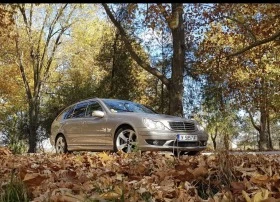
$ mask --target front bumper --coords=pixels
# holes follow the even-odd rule
[[[172,151],[176,150],[185,151],[200,151],[205,149],[207,145],[208,136],[205,132],[201,131],[197,131],[188,133],[188,132],[171,131],[164,130],[166,131],[151,131],[147,129],[143,128],[142,129],[138,129],[138,140],[139,148],[144,151],[152,150],[159,151]],[[186,135],[196,135],[197,137],[197,141],[177,141],[177,134]]]

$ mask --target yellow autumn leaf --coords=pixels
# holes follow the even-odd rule
[[[100,197],[107,200],[111,200],[116,199],[120,197],[120,194],[119,194],[115,192],[111,191],[111,192],[104,193],[100,195]]]
[[[97,154],[103,162],[106,161],[112,160],[112,156],[111,158],[107,153],[103,152],[98,154]]]
[[[263,200],[262,192],[260,191],[256,193],[253,198],[253,202],[259,202]]]
[[[122,190],[119,186],[115,186],[114,189],[114,190],[118,195],[122,195]]]
[[[266,189],[262,189],[263,193],[263,199],[267,199],[269,195],[269,191]]]
[[[242,189],[242,194],[246,201],[247,202],[252,202],[250,197],[249,197],[248,193],[243,190]]]

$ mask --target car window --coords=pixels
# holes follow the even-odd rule
[[[74,114],[73,112],[72,118],[80,118],[85,116],[86,109],[88,104],[88,102],[86,102],[82,103],[77,104],[76,108],[75,106]]]
[[[133,112],[146,113],[150,113],[154,114],[155,112],[140,104],[129,101],[120,100],[116,100],[104,99],[103,101],[105,104],[110,110],[110,111],[115,113],[120,112]]]
[[[86,113],[86,117],[90,117],[92,116],[92,112],[95,111],[100,110],[98,111],[103,111],[103,110],[100,104],[96,101],[91,101],[88,106],[87,109]]]
[[[65,118],[63,119],[67,119],[72,118],[73,112],[75,108],[75,104],[74,106],[68,108],[68,110],[66,110],[66,112],[63,117]]]

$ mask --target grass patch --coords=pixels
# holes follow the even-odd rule
[[[10,182],[9,182],[1,187],[0,192],[0,201],[3,202],[27,202],[29,201],[27,191],[25,186],[21,180],[13,174],[11,176]]]

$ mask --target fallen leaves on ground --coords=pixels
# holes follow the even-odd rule
[[[233,201],[256,202],[280,202],[280,155],[240,155],[236,156],[222,153],[205,156],[184,156],[177,159],[168,153],[148,152],[138,152],[127,154],[120,152],[114,153],[104,152],[94,153],[88,152],[62,155],[50,154],[39,154],[13,155],[7,148],[0,148],[0,195],[11,178],[12,173],[17,175],[24,183],[28,191],[31,201],[38,202],[49,201],[62,202],[93,201],[152,201],[159,202],[163,201],[172,202],[198,201],[221,202]]]

